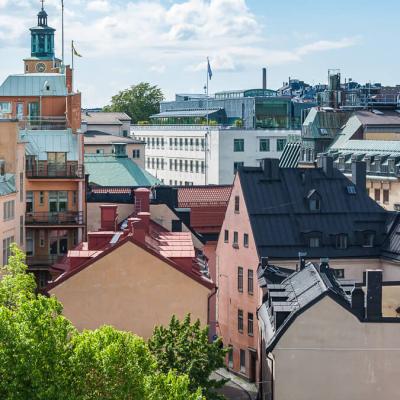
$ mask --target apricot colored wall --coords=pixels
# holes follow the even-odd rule
[[[259,261],[255,244],[252,234],[249,218],[242,194],[240,179],[236,176],[232,192],[219,238],[216,253],[216,266],[218,292],[217,299],[217,319],[218,323],[217,332],[223,339],[225,346],[233,345],[233,371],[240,373],[239,359],[240,349],[245,350],[246,354],[246,370],[241,372],[248,378],[250,374],[249,366],[250,360],[249,348],[257,350],[259,339],[257,321],[257,308],[260,302],[261,293],[258,287],[256,273]],[[239,266],[243,268],[243,293],[238,292],[238,282],[237,278]],[[253,271],[253,294],[248,293],[247,277],[249,269]],[[253,313],[253,336],[248,335],[247,313]],[[243,310],[243,333],[238,332],[238,309]],[[234,230],[239,233],[239,249],[233,248],[232,243]],[[234,207],[235,195],[240,197],[240,212],[235,214]],[[248,248],[243,247],[243,233],[249,234],[249,244]],[[224,230],[229,230],[229,243],[224,242]]]
[[[132,242],[127,242],[59,285],[50,290],[50,294],[56,296],[64,306],[64,315],[79,329],[94,329],[106,324],[114,326],[119,329],[133,332],[145,338],[150,337],[155,326],[168,324],[173,314],[182,319],[187,313],[191,313],[193,318],[199,318],[204,326],[207,322],[207,300],[210,290],[143,249]]]

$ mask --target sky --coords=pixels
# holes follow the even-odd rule
[[[66,64],[71,60],[71,39],[82,57],[75,61],[75,88],[82,91],[83,107],[101,107],[109,103],[112,96],[125,88],[143,81],[159,86],[167,99],[173,99],[175,93],[202,93],[206,80],[206,60],[209,56],[213,75],[210,85],[210,93],[225,90],[259,88],[262,84],[262,67],[268,67],[268,88],[277,89],[290,77],[301,79],[311,84],[326,83],[328,69],[340,69],[342,76],[363,83],[372,81],[390,85],[400,84],[399,69],[400,54],[396,49],[400,0],[337,0],[333,1],[301,0],[126,0],[65,0],[65,34]],[[13,73],[23,73],[23,58],[30,57],[30,35],[29,28],[36,25],[36,15],[41,6],[40,0],[0,0],[0,82]],[[56,29],[56,54],[61,58],[61,0],[45,0],[45,9],[49,15],[48,24]]]

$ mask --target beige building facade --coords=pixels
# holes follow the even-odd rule
[[[92,264],[80,269],[67,279],[58,283],[49,290],[49,294],[57,297],[64,306],[64,315],[79,329],[96,329],[103,325],[111,325],[119,329],[133,332],[145,338],[149,338],[157,325],[167,325],[173,315],[181,319],[190,312],[193,319],[200,319],[202,326],[207,324],[208,297],[211,292],[210,288],[193,279],[167,262],[134,241],[127,240],[112,251],[97,258]]]

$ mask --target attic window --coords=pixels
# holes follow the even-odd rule
[[[339,249],[347,249],[348,245],[348,238],[346,234],[340,234],[336,236],[336,248]]]
[[[363,247],[372,247],[374,246],[374,242],[375,236],[374,232],[364,232],[363,235]]]
[[[328,135],[328,130],[325,128],[320,128],[320,131],[321,135]]]
[[[320,211],[321,206],[320,201],[320,199],[316,197],[314,197],[309,199],[309,207],[310,211]]]
[[[356,193],[356,187],[354,186],[347,186],[347,193],[350,195],[356,195],[357,191]]]
[[[309,247],[312,248],[317,248],[321,247],[321,241],[319,236],[309,237]]]

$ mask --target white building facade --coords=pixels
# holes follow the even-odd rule
[[[266,158],[279,158],[290,136],[299,136],[301,131],[293,130],[249,130],[229,128],[181,125],[131,126],[131,134],[134,138],[146,141],[145,169],[168,185],[196,185],[219,184],[231,184],[237,168],[242,165],[247,166],[258,166],[261,159]]]

